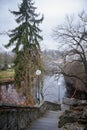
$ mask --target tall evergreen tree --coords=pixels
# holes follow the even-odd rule
[[[15,70],[15,80],[16,86],[20,87],[21,80],[23,80],[25,85],[25,94],[27,98],[26,98],[28,101],[28,98],[31,93],[30,86],[31,88],[31,75],[34,75],[34,72],[38,65],[38,61],[40,61],[40,47],[39,43],[43,38],[39,34],[41,31],[39,27],[39,25],[43,20],[43,16],[40,18],[37,17],[40,15],[35,12],[37,8],[33,6],[35,5],[34,4],[33,0],[22,0],[22,3],[18,6],[19,10],[17,11],[11,11],[12,14],[15,15],[16,19],[16,21],[18,25],[15,29],[13,29],[9,35],[10,39],[8,44],[6,46],[7,48],[11,46],[13,46],[13,50],[12,51],[16,53],[16,57],[14,62]]]

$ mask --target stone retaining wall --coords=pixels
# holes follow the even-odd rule
[[[37,105],[33,107],[27,107],[15,106],[11,105],[7,106],[7,105],[0,104],[0,130],[23,130],[29,126],[31,122],[39,117],[43,114],[44,114],[46,110],[60,110],[60,104],[57,104],[49,102],[45,102],[39,105]]]

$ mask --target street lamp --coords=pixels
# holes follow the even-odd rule
[[[36,74],[38,77],[38,101],[40,105],[40,86],[39,81],[39,77],[41,74],[41,70],[36,70]]]
[[[58,100],[60,103],[60,88],[61,84],[59,82],[58,87]]]

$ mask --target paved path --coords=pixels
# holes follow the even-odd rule
[[[62,130],[58,128],[58,118],[60,113],[61,115],[61,112],[57,111],[59,112],[53,111],[49,111],[45,113],[44,116],[38,119],[31,124],[31,127],[30,127],[25,130]]]
[[[25,130],[62,130],[59,128],[58,127],[59,116],[66,110],[69,109],[69,106],[62,104],[61,105],[61,111],[48,111],[42,116],[44,117],[41,117],[32,123],[30,127]]]

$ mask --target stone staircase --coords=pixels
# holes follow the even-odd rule
[[[32,123],[30,127],[25,130],[62,130],[59,128],[58,127],[59,116],[67,109],[69,109],[69,106],[68,106],[64,104],[62,104],[61,107],[61,111],[48,111],[42,116],[44,117],[41,117],[35,121],[33,122]]]
[[[54,111],[47,111],[44,115],[44,116],[38,119],[32,123],[30,127],[25,130],[62,130],[58,128],[58,118],[59,114],[58,113],[60,112]]]

